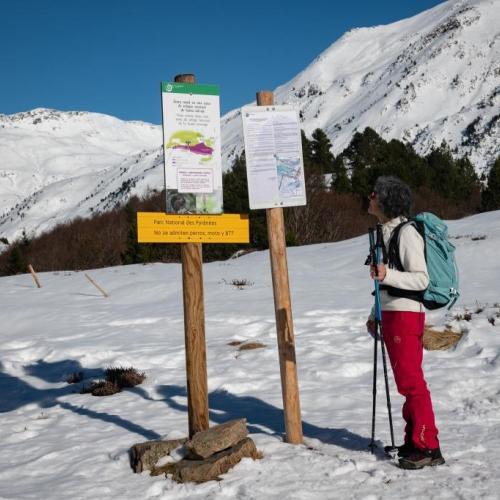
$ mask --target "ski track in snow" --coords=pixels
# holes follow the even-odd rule
[[[204,265],[204,273],[210,419],[212,425],[238,417],[247,417],[250,434],[265,457],[261,461],[244,460],[219,482],[179,485],[166,478],[131,473],[127,452],[132,444],[150,439],[181,437],[187,430],[181,266],[173,264],[135,265],[89,271],[112,294],[106,299],[95,292],[81,272],[39,273],[43,288],[36,290],[29,275],[1,278],[0,413],[0,498],[5,499],[265,499],[302,499],[497,498],[500,487],[497,471],[500,443],[500,309],[498,247],[500,243],[500,212],[492,212],[449,223],[461,270],[462,296],[451,312],[432,312],[427,322],[441,327],[448,323],[466,334],[455,350],[425,353],[425,373],[432,392],[446,466],[415,471],[401,471],[379,451],[375,456],[367,452],[371,421],[372,341],[363,328],[371,302],[371,285],[363,263],[368,249],[365,236],[344,242],[288,249],[288,255],[305,445],[295,446],[284,443],[281,392],[268,252],[256,252],[237,259]],[[110,397],[100,398],[78,393],[82,384],[68,385],[65,379],[74,372],[84,371],[86,382],[101,377],[106,366],[134,366],[148,375],[143,384]],[[379,375],[376,435],[380,449],[389,439],[382,370]],[[402,435],[401,402],[390,377],[396,440],[399,444]],[[264,348],[241,352],[227,343],[233,340],[262,342]],[[234,279],[246,279],[254,283],[241,290],[229,284]],[[467,311],[472,315],[470,321],[452,318]],[[476,234],[487,235],[484,240],[471,240]]]

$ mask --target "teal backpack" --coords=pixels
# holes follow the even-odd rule
[[[412,224],[423,237],[425,244],[425,255],[429,279],[429,285],[425,291],[412,291],[399,289],[381,284],[381,289],[386,289],[389,295],[408,298],[422,302],[427,309],[436,309],[446,306],[450,309],[459,297],[459,285],[458,270],[455,259],[455,246],[449,242],[447,225],[439,218],[431,213],[423,212],[411,219],[402,223],[395,228],[391,236],[386,262],[389,266],[398,270],[404,271],[399,254],[399,238],[400,230],[407,224]]]

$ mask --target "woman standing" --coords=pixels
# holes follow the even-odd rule
[[[424,239],[411,223],[404,224],[409,216],[412,203],[412,198],[410,188],[397,177],[378,177],[371,196],[368,213],[375,216],[382,225],[383,240],[389,259],[387,264],[372,265],[370,271],[371,278],[380,281],[380,297],[382,312],[382,332],[399,393],[405,397],[402,414],[406,423],[404,439],[404,444],[398,447],[399,465],[406,469],[416,469],[445,463],[440,450],[431,398],[422,369],[425,314],[423,305],[419,300],[419,291],[425,290],[429,282],[425,257]],[[391,256],[389,245],[393,232],[398,227],[397,246],[398,256]],[[373,336],[376,332],[373,312],[367,322],[367,329]]]

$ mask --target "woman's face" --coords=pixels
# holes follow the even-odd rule
[[[375,190],[369,196],[369,201],[368,212],[370,215],[374,215],[381,222],[386,221],[387,219],[384,215],[379,205],[378,200],[378,196]]]

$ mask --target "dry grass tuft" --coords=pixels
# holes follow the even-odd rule
[[[448,328],[443,331],[438,331],[431,328],[431,326],[426,325],[424,331],[423,343],[426,350],[446,350],[456,345],[463,335],[463,333],[455,332]]]
[[[94,396],[109,396],[117,393],[121,391],[121,389],[119,386],[108,381],[99,381],[97,382],[93,382],[89,387],[83,387],[81,393],[90,393]]]
[[[253,284],[254,283],[246,279],[234,279],[232,280],[231,280],[230,284],[237,288],[237,289],[242,290],[246,287],[248,286],[252,286]]]
[[[247,343],[243,343],[239,346],[238,350],[240,351],[253,350],[253,349],[266,348],[267,346],[261,343],[257,342],[249,342]]]
[[[126,388],[133,387],[142,383],[146,377],[144,372],[138,372],[135,368],[131,367],[127,368],[119,367],[111,367],[106,370],[105,375],[107,381],[113,384],[117,385],[121,388]]]
[[[144,373],[139,372],[133,367],[128,368],[118,367],[111,367],[105,370],[105,374],[106,380],[102,381],[93,382],[88,386],[82,386],[81,394],[90,393],[95,396],[107,396],[118,393],[124,388],[128,388],[133,387],[142,383],[146,377]]]
[[[226,345],[233,346],[239,346],[244,343],[242,342],[244,341],[239,341],[235,340],[230,342]]]

